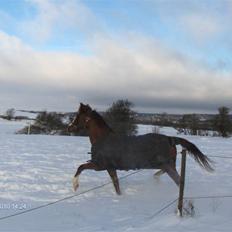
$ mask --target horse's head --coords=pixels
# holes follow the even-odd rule
[[[70,132],[74,131],[78,131],[78,130],[86,128],[86,126],[90,118],[90,114],[92,113],[92,110],[90,106],[89,105],[85,105],[82,103],[81,102],[77,113],[75,117],[72,122],[68,125],[68,131]]]

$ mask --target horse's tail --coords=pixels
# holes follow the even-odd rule
[[[174,141],[175,145],[180,145],[185,148],[188,152],[195,160],[199,165],[205,169],[210,172],[213,172],[214,170],[211,165],[213,162],[197,148],[197,146],[185,139],[178,137],[172,137],[172,138]]]

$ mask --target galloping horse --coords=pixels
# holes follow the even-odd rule
[[[179,137],[174,137],[158,134],[151,134],[153,133],[137,136],[124,136],[115,134],[100,115],[88,105],[85,105],[81,103],[76,116],[73,121],[69,124],[68,129],[70,131],[77,131],[84,128],[87,129],[90,141],[92,145],[91,150],[91,160],[86,163],[79,166],[73,178],[73,185],[75,192],[79,186],[79,176],[83,170],[90,169],[98,171],[107,170],[111,178],[117,194],[121,194],[117,174],[117,170],[147,169],[161,169],[160,174],[166,172],[176,184],[178,187],[180,183],[180,177],[176,169],[175,164],[177,152],[176,151],[176,145],[180,145],[186,149],[189,154],[193,156],[197,163],[208,171],[213,171],[213,168],[211,167],[209,158],[202,153],[196,146],[187,140]]]

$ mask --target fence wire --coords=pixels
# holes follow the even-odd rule
[[[14,213],[14,214],[7,215],[2,217],[0,217],[0,221],[2,221],[6,219],[12,218],[20,215],[27,214],[33,211],[36,211],[40,209],[48,207],[73,198],[78,197],[87,193],[90,192],[100,189],[112,183],[112,181],[110,181],[108,182],[103,184],[84,191],[77,194],[74,194],[60,199],[52,202],[35,207],[34,207],[30,209]],[[190,199],[207,199],[226,198],[232,198],[232,193],[231,195],[227,195],[209,196],[193,196],[185,197],[183,198],[187,200]],[[179,199],[177,198],[172,201],[168,203],[163,207],[148,218],[152,218],[151,219],[157,216],[168,208],[176,202]],[[119,178],[118,179],[120,180],[128,178],[128,177],[138,173],[142,171],[143,170],[139,170],[137,171],[136,171],[126,175]],[[232,156],[222,156],[212,155],[208,155],[208,157],[216,158],[231,159],[232,159]]]
[[[52,202],[35,207],[34,207],[30,209],[14,213],[6,216],[0,217],[0,221],[14,217],[24,214],[30,213],[30,212],[39,210],[40,209],[48,207],[52,205],[58,204],[59,203],[73,198],[78,197],[85,194],[89,192],[96,191],[94,190],[100,189],[112,183],[112,181],[110,181],[108,182],[103,184],[92,188],[84,191],[77,194],[74,194],[60,199]],[[143,170],[139,170],[137,171],[136,171],[126,175],[119,178],[118,179],[120,180],[128,178],[128,177],[138,173],[142,171]]]

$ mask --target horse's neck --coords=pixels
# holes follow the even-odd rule
[[[90,123],[90,125],[88,127],[88,131],[89,137],[91,144],[95,144],[99,139],[105,136],[111,132],[109,128],[105,127],[100,127],[94,123]]]

